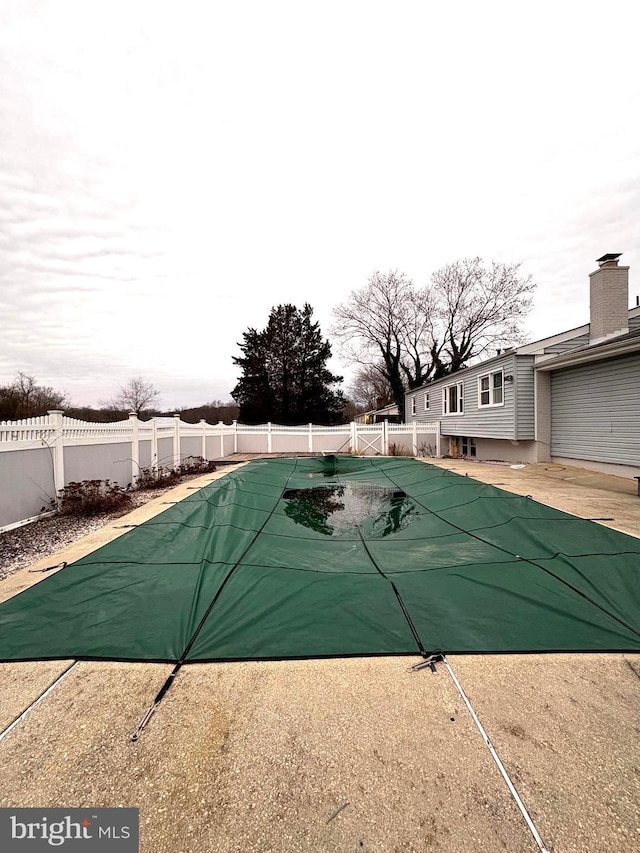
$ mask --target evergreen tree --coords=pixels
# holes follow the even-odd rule
[[[243,343],[239,344],[244,356],[232,359],[243,371],[239,381],[231,394],[240,407],[240,420],[246,423],[263,423],[268,421],[288,425],[312,422],[331,425],[340,421],[345,403],[342,393],[331,388],[343,379],[327,370],[326,363],[332,354],[329,341],[323,340],[319,324],[312,322],[313,307],[306,303],[302,311],[289,303],[272,308],[267,326],[262,332],[251,328],[243,333]]]

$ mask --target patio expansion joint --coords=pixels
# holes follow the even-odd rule
[[[493,744],[482,724],[477,714],[445,655],[443,654],[441,660],[444,664],[457,690],[472,718],[495,763],[533,838],[541,853],[551,853],[544,843],[533,821],[516,789]]]

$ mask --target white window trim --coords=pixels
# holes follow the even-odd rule
[[[417,409],[416,400],[416,395],[411,396],[411,413],[414,417],[416,414]]]
[[[464,392],[463,381],[452,383],[443,387],[442,404],[442,413],[444,417],[453,416],[460,416],[464,415]],[[448,412],[448,390],[453,387],[458,387],[458,401],[459,409],[454,412]]]
[[[430,409],[430,396],[429,392],[425,392],[424,397],[424,411],[429,411]]]
[[[504,370],[501,369],[480,375],[477,380],[478,396],[478,409],[484,409],[502,407],[504,406],[505,393]],[[502,388],[502,400],[499,404],[494,402],[494,393],[493,376],[499,374],[502,376],[501,390]],[[485,378],[489,378],[489,403],[482,403],[482,394],[481,381]]]

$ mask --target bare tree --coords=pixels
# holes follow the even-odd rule
[[[335,323],[332,331],[341,343],[344,352],[358,363],[368,368],[381,364],[384,377],[391,387],[393,394],[402,415],[404,408],[404,383],[402,363],[407,351],[405,343],[408,333],[419,325],[419,319],[413,317],[415,303],[413,282],[398,270],[386,273],[374,272],[365,288],[351,292],[348,302],[334,308]]]
[[[348,398],[355,404],[362,407],[365,411],[385,406],[393,401],[393,390],[385,375],[385,364],[362,365],[356,372],[348,391]]]
[[[345,423],[352,422],[356,416],[366,411],[368,407],[361,405],[359,405],[352,400],[345,398],[345,404],[342,411],[343,419]]]
[[[35,378],[20,371],[14,380],[8,385],[0,388],[0,420],[14,420],[45,415],[49,409],[64,409],[70,404],[67,395],[56,391],[51,387],[38,385]]]
[[[535,285],[530,278],[521,278],[519,274],[520,264],[505,264],[491,261],[487,266],[479,257],[457,261],[442,268],[432,275],[431,293],[436,301],[437,331],[440,352],[444,357],[434,374],[434,378],[451,373],[465,366],[471,359],[480,357],[497,344],[512,345],[522,343],[524,339],[521,323],[531,309]]]
[[[140,413],[149,408],[151,403],[155,402],[160,393],[151,383],[141,376],[137,376],[129,380],[125,385],[121,386],[119,394],[111,400],[101,404],[108,408],[119,411],[126,410]]]
[[[523,340],[520,323],[531,308],[531,295],[535,286],[529,278],[519,277],[519,264],[485,263],[479,258],[460,260],[444,267],[433,274],[430,286],[420,289],[415,287],[410,279],[400,272],[374,273],[365,287],[351,293],[348,300],[334,309],[335,324],[331,332],[340,340],[344,353],[367,369],[376,366],[391,388],[402,418],[404,418],[404,391],[459,370],[474,358],[481,356],[494,344],[513,345]]]

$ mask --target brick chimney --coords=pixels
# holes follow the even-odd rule
[[[590,345],[609,338],[628,333],[628,266],[619,266],[618,259],[621,253],[613,254],[609,253],[598,259],[599,268],[590,274]]]

